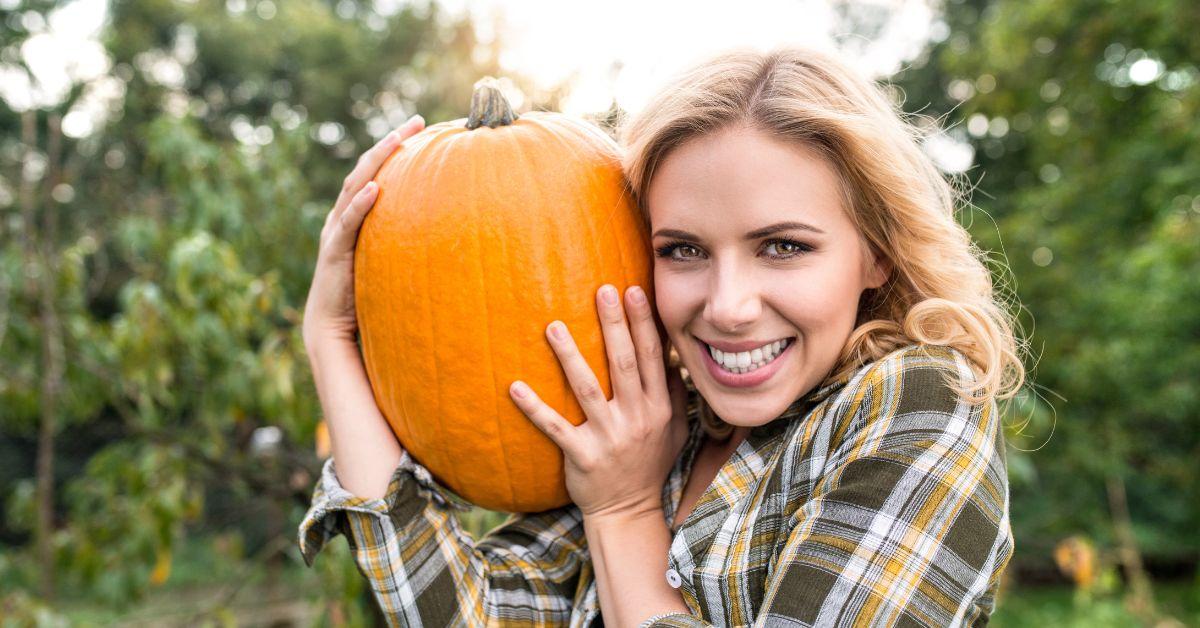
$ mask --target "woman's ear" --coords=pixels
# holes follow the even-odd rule
[[[870,263],[868,269],[865,288],[872,289],[880,288],[888,281],[894,269],[890,259],[877,250],[873,246],[869,248]]]

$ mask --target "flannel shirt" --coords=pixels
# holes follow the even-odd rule
[[[691,613],[669,613],[647,618],[641,626],[986,625],[1001,575],[1013,552],[1003,434],[995,403],[971,405],[959,399],[951,387],[974,380],[964,356],[946,347],[913,344],[798,398],[778,419],[750,431],[677,531],[663,563],[664,577],[679,590]],[[299,532],[300,551],[309,566],[323,545],[339,532],[346,535],[357,564],[392,626],[603,626],[580,510],[573,505],[536,514],[516,514],[477,541],[463,530],[453,512],[470,506],[434,481],[429,472],[405,453],[383,499],[362,499],[339,486],[332,458],[326,464]],[[670,525],[702,438],[697,393],[689,386],[689,437],[663,488],[664,516]]]

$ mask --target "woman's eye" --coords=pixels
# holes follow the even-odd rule
[[[767,243],[766,248],[769,250],[774,247],[777,253],[768,253],[775,257],[789,257],[813,250],[808,245],[790,240],[774,240]]]
[[[697,257],[699,253],[695,246],[684,243],[670,243],[656,249],[657,256],[661,258],[669,258],[673,260],[685,260]]]

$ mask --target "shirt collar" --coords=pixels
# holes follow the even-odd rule
[[[803,418],[816,406],[843,387],[849,380],[852,373],[846,371],[840,375],[828,378],[819,385],[802,395],[790,404],[780,416],[768,423],[752,428],[751,435],[758,436],[767,436],[783,430],[795,419]]]

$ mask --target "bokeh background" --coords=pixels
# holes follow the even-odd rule
[[[323,219],[359,153],[416,111],[432,123],[464,116],[475,79],[498,74],[519,110],[560,109],[612,128],[674,70],[728,46],[797,43],[839,52],[883,83],[924,132],[924,145],[974,202],[960,216],[997,267],[997,280],[1019,297],[1033,384],[1009,409],[1007,432],[1015,549],[994,625],[1200,625],[1200,109],[1200,5],[1193,0],[699,1],[690,3],[306,0],[0,0],[0,612],[0,622],[9,625],[382,625],[342,539],[326,549],[312,569],[304,568],[294,540],[321,462],[316,436],[320,415],[299,328]],[[502,520],[500,514],[474,510],[463,521],[477,536]]]

